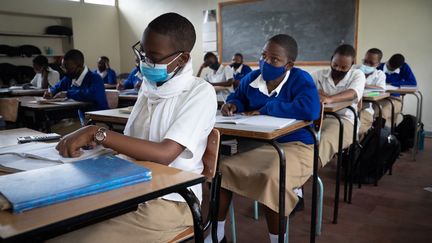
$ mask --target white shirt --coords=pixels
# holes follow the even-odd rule
[[[99,69],[97,69],[97,74],[100,75],[100,76],[103,80],[106,76],[108,72],[106,71],[108,70],[105,70],[102,72],[99,71]]]
[[[165,139],[169,139],[175,141],[185,147],[184,151],[173,161],[168,166],[195,173],[201,174],[204,167],[202,161],[202,157],[206,148],[208,135],[214,126],[217,107],[216,96],[213,87],[202,79],[193,76],[191,59],[187,64],[178,74],[161,86],[157,87],[153,84],[144,79],[140,91],[137,102],[134,106],[125,128],[124,134],[130,136],[155,142],[160,142]],[[198,199],[202,200],[202,189],[200,184],[189,188],[194,192]],[[170,194],[162,198],[174,201],[180,201],[184,202],[184,200],[179,194]]]
[[[335,85],[333,80],[330,74],[332,69],[328,68],[320,70],[310,73],[316,85],[318,90],[322,90],[329,95],[333,95],[338,94],[344,91],[351,89],[355,91],[357,95],[357,99],[354,99],[351,106],[357,111],[357,107],[358,103],[362,98],[365,85],[365,76],[363,72],[357,69],[350,69],[343,79],[336,85]],[[349,120],[352,123],[354,123],[354,114],[350,110],[345,108],[337,112],[341,118]]]
[[[209,82],[212,83],[219,83],[228,81],[229,79],[233,79],[233,70],[230,66],[226,66],[220,65],[217,71],[212,70],[204,75],[204,79]]]
[[[83,71],[78,78],[79,79],[72,79],[72,86],[75,86],[80,87],[82,83],[84,78],[88,72],[89,70],[87,66],[84,66],[84,70]]]
[[[275,93],[277,97],[284,84],[285,84],[288,79],[290,72],[291,71],[288,71],[285,76],[284,78],[278,86],[273,90],[269,93],[268,94],[268,90],[265,79],[264,81],[261,74],[252,82],[249,85],[254,88],[258,88],[260,92],[264,94],[269,97],[273,96]]]
[[[243,64],[242,64],[235,70],[233,66],[232,68],[233,74],[235,75],[241,73],[243,66]]]
[[[60,74],[56,71],[49,67],[47,68],[48,72],[48,78],[47,76],[49,86],[55,86],[60,79]],[[36,74],[30,83],[34,86],[38,88],[42,88],[42,82],[43,80],[42,73],[36,73]]]
[[[381,70],[376,69],[366,77],[366,86],[369,85],[377,86],[383,89],[384,91],[386,88],[386,77],[385,73]],[[374,113],[374,111],[371,103],[365,104],[363,102],[363,106],[364,106],[366,111],[373,115]],[[359,69],[360,67],[360,65],[356,65],[355,67],[354,65],[354,69]]]
[[[383,68],[383,72],[386,73],[390,74],[395,73],[399,74],[400,72],[400,68],[398,68],[393,71],[388,70],[387,65],[388,64],[384,63]]]

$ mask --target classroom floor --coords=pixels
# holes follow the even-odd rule
[[[432,187],[432,138],[426,138],[425,143],[425,150],[418,154],[417,161],[413,161],[410,153],[403,153],[394,165],[393,176],[385,175],[379,182],[378,188],[371,185],[365,185],[360,189],[354,188],[352,204],[340,203],[338,224],[332,224],[335,169],[335,163],[330,164],[320,171],[320,175],[325,185],[322,235],[316,238],[316,243],[336,243],[340,242],[359,243],[379,243],[432,242],[432,192],[424,191],[424,187]],[[237,242],[269,242],[264,216],[261,209],[259,220],[255,221],[253,217],[252,201],[243,197],[235,196],[234,201],[236,213],[237,231]],[[290,221],[289,242],[309,242],[311,191],[311,181],[305,185],[305,210],[295,215]],[[229,243],[232,239],[229,220],[227,220],[226,233]],[[341,200],[343,196],[343,190],[341,190]]]

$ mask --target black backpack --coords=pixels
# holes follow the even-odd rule
[[[395,132],[396,136],[400,142],[401,144],[401,151],[403,152],[413,147],[414,143],[414,134],[416,126],[416,117],[411,115],[403,115],[403,119],[401,123],[395,128]]]
[[[382,126],[380,135],[378,135],[376,128],[378,124],[384,124],[378,117],[373,127],[369,129],[363,140],[360,143],[361,150],[355,164],[354,174],[353,177],[354,181],[368,184],[377,182],[393,165],[400,154],[400,144],[397,138],[391,134],[390,128]]]

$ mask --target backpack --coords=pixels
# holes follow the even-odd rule
[[[361,150],[355,163],[353,178],[354,182],[368,184],[377,182],[393,165],[396,160],[399,156],[401,150],[399,141],[391,132],[390,128],[386,127],[382,127],[379,136],[376,129],[377,125],[381,123],[381,119],[377,118],[373,127],[369,129],[363,140],[360,143]]]
[[[414,143],[414,134],[416,126],[416,117],[411,115],[403,115],[403,119],[401,123],[395,128],[395,132],[396,136],[400,142],[401,144],[401,151],[403,152],[408,150],[408,149],[413,147]]]

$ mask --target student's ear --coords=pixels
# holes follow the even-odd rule
[[[185,52],[179,57],[178,66],[182,67],[186,65],[186,64],[189,60],[190,58],[190,54],[189,52]]]
[[[293,68],[294,64],[294,62],[290,61],[285,65],[285,69],[287,70],[291,70]]]

